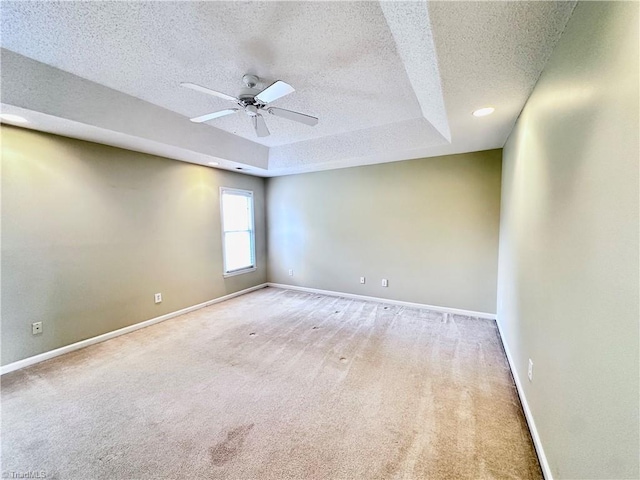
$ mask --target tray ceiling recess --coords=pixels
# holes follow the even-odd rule
[[[490,149],[502,147],[573,10],[575,2],[260,2],[102,2],[2,1],[0,47],[2,113],[22,116],[29,121],[21,126],[220,168],[237,169],[252,175],[271,176]],[[255,103],[241,103],[181,86],[185,82],[228,94],[233,99],[242,100],[243,77]],[[296,91],[262,103],[257,94],[275,84],[271,92]],[[188,120],[227,110],[232,112],[196,124]],[[483,107],[495,107],[494,114],[478,118],[471,113]]]

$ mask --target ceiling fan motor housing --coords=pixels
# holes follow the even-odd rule
[[[245,106],[250,105],[259,104],[259,101],[256,101],[255,97],[260,91],[256,89],[243,88],[238,98]]]

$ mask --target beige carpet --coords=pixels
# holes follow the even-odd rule
[[[149,479],[153,478],[324,479],[428,478],[433,479],[540,479],[541,473],[494,322],[480,319],[361,301],[268,288],[3,376],[2,381],[2,471],[7,472],[45,471],[48,479]]]

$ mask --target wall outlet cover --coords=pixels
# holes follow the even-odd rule
[[[156,293],[154,296],[154,300],[156,304],[162,302],[162,294],[160,293]]]
[[[382,287],[388,287],[388,280],[383,278],[381,283]]]
[[[36,323],[32,323],[32,334],[34,335],[41,334],[42,332],[43,326],[42,322],[34,322]]]
[[[366,279],[365,278],[363,275],[361,278],[360,276],[360,284],[365,284]]]

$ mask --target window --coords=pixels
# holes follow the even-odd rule
[[[221,204],[224,275],[229,276],[256,270],[255,257],[254,218],[253,209],[253,192],[244,190],[231,189],[222,187],[221,192]]]

